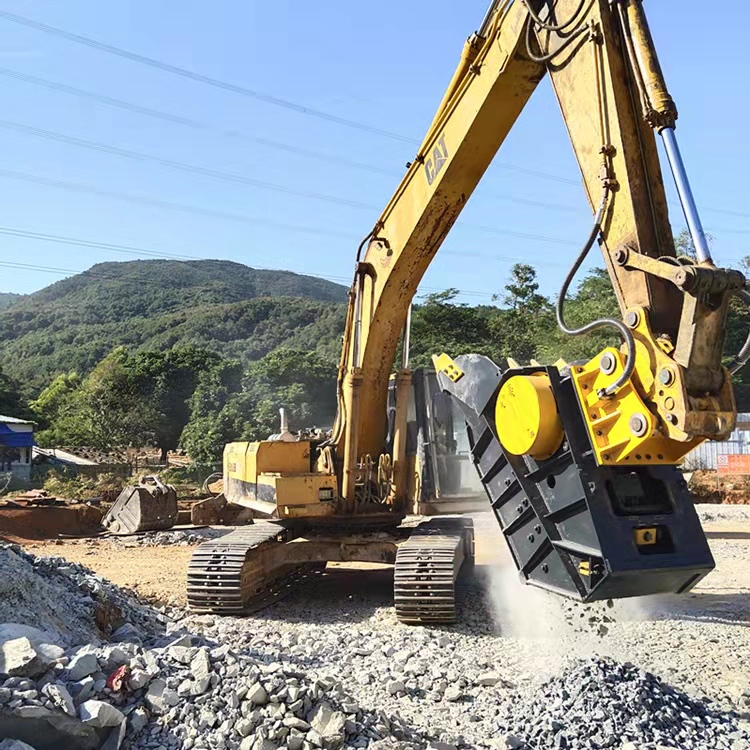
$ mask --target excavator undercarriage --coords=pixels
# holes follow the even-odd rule
[[[194,554],[189,565],[187,591],[189,605],[193,611],[232,615],[247,614],[262,608],[282,597],[295,586],[322,571],[328,562],[368,562],[394,565],[394,601],[398,620],[409,623],[452,622],[456,619],[455,585],[464,562],[473,562],[474,552],[473,526],[470,519],[444,517],[431,519],[412,526],[402,525],[388,531],[369,531],[350,528],[304,530],[286,522],[261,521],[216,540],[201,544]]]

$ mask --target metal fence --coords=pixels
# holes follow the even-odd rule
[[[684,468],[690,470],[717,470],[718,455],[727,454],[750,454],[750,413],[739,413],[737,417],[737,427],[731,434],[728,440],[719,442],[711,441],[706,441],[691,452],[684,461]]]

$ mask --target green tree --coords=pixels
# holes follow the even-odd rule
[[[36,440],[40,445],[48,447],[64,445],[78,445],[90,442],[80,418],[81,407],[81,378],[76,372],[59,375],[39,394],[38,398],[31,402],[30,406],[41,429],[36,435]]]
[[[492,357],[498,352],[491,338],[488,312],[491,308],[474,307],[455,301],[459,293],[457,289],[450,288],[444,291],[427,295],[423,303],[415,306],[412,315],[410,358],[412,367],[431,366],[432,355],[445,352],[453,356],[471,351]]]
[[[143,394],[132,371],[130,357],[124,347],[118,347],[100,362],[82,385],[79,404],[75,415],[91,445],[103,450],[114,450],[153,443],[155,414],[151,405],[143,399]]]
[[[571,328],[579,328],[590,322],[604,318],[621,319],[618,304],[607,270],[600,268],[594,268],[587,273],[578,285],[574,293],[566,299],[564,309],[566,324]],[[560,357],[568,361],[588,360],[604,348],[614,345],[619,347],[620,335],[613,328],[603,328],[591,333],[579,336],[569,336],[561,331],[555,326],[541,347],[541,356],[547,361],[553,362]]]
[[[327,427],[332,424],[336,406],[336,379],[337,369],[334,363],[317,353],[288,349],[279,349],[268,354],[257,362],[250,364],[240,378],[238,363],[227,363],[204,376],[195,391],[191,400],[191,418],[182,435],[181,443],[195,462],[202,465],[219,464],[225,443],[240,440],[262,440],[279,431],[279,409],[284,406],[289,416],[290,429],[295,431],[308,427]]]
[[[527,264],[519,263],[512,267],[510,281],[506,284],[503,299],[508,308],[499,310],[490,323],[490,330],[497,344],[502,359],[510,357],[525,365],[532,359],[537,357],[541,347],[555,325],[552,307],[548,299],[540,294],[535,269]]]
[[[160,449],[162,462],[166,462],[168,450],[177,449],[182,432],[190,418],[190,400],[198,384],[201,374],[215,366],[218,356],[197,347],[172,348],[165,352],[143,352],[135,354],[126,365],[134,378],[135,388],[140,395],[148,416],[154,421],[147,427],[153,436],[153,444]]]
[[[190,418],[182,433],[180,443],[187,451],[194,463],[204,466],[212,466],[220,464],[224,445],[240,438],[248,432],[247,415],[240,410],[240,405],[235,397],[241,392],[243,370],[239,361],[223,360],[214,367],[202,373],[189,402]]]
[[[7,416],[12,416],[18,418],[24,418],[30,416],[29,409],[21,393],[18,383],[0,369],[0,414]]]

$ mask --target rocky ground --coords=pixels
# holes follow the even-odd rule
[[[180,608],[153,609],[69,561],[41,561],[15,548],[0,550],[0,620],[38,627],[41,631],[0,630],[0,672],[11,676],[0,680],[0,736],[17,736],[38,750],[76,748],[311,750],[318,747],[428,748],[488,747],[529,749],[618,748],[633,750],[664,748],[749,750],[750,741],[750,514],[711,507],[705,519],[718,568],[689,595],[583,607],[521,586],[502,555],[502,544],[488,518],[479,518],[479,555],[475,578],[462,583],[461,624],[439,628],[410,627],[397,623],[391,609],[391,570],[379,566],[337,567],[262,613],[244,619],[186,615]],[[184,566],[187,551],[178,539],[174,548],[120,549],[126,554],[173,556]],[[54,545],[58,554],[86,553],[79,545]],[[18,722],[22,717],[38,734],[19,735]],[[25,581],[21,597],[7,580]],[[127,583],[128,570],[121,565],[118,582]],[[96,569],[99,552],[85,559]]]

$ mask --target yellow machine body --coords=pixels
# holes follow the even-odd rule
[[[263,516],[283,518],[329,516],[335,514],[338,491],[336,477],[311,471],[311,443],[307,441],[270,441],[228,443],[224,450],[224,493],[228,501],[251,508],[256,513]]]

